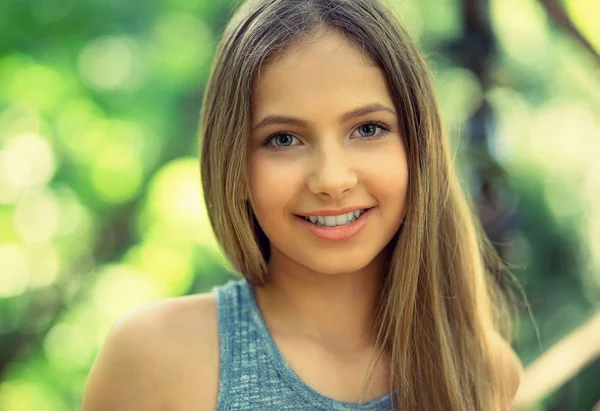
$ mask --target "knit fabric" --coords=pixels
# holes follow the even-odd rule
[[[220,378],[217,411],[252,410],[276,410],[280,411],[293,410],[349,410],[374,411],[391,410],[391,396],[387,395],[378,399],[362,403],[341,402],[322,395],[311,388],[298,377],[280,353],[265,323],[256,301],[252,287],[246,280],[230,281],[224,285],[212,289],[217,298],[220,347]]]

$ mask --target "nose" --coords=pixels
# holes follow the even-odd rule
[[[338,200],[358,184],[358,176],[347,155],[344,155],[343,150],[335,149],[321,152],[315,156],[314,165],[308,180],[308,186],[311,192],[321,197],[331,200]]]

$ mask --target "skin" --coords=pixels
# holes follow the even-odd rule
[[[398,230],[405,215],[408,174],[405,152],[397,116],[384,110],[340,121],[341,114],[369,104],[378,103],[393,110],[394,106],[382,72],[339,33],[321,32],[309,43],[297,44],[263,70],[253,100],[253,126],[272,114],[305,119],[306,125],[274,124],[253,131],[249,158],[250,196],[257,218],[271,242],[271,257],[268,263],[269,285],[254,289],[258,304],[278,348],[295,373],[308,385],[325,396],[342,401],[353,402],[357,400],[373,349],[373,337],[369,331],[381,281],[382,267],[388,256],[386,246]],[[219,380],[219,336],[215,295],[207,293],[163,300],[142,306],[120,318],[111,329],[90,373],[82,402],[82,411],[168,411],[215,410],[217,403]],[[336,209],[348,206],[375,206],[363,231],[348,240],[328,241],[315,237],[300,224],[295,215],[323,209]],[[498,339],[497,361],[506,366],[507,405],[518,387],[520,364],[508,344]],[[375,366],[373,383],[367,394],[367,401],[388,394],[388,358]],[[275,133],[289,133],[296,137],[292,146],[278,151],[267,148],[260,143]],[[390,131],[379,140],[366,137],[383,131],[361,126],[374,121],[383,123]]]
[[[254,124],[270,114],[300,117],[307,122],[306,127],[284,124],[272,125],[253,132],[249,166],[251,185],[250,196],[258,219],[271,242],[272,257],[269,262],[269,286],[255,290],[259,307],[282,355],[301,379],[321,394],[340,401],[356,402],[373,350],[373,342],[367,328],[371,323],[386,254],[384,249],[398,229],[405,214],[405,199],[408,174],[403,143],[396,114],[382,111],[338,121],[342,114],[368,104],[378,103],[394,111],[394,106],[382,73],[343,37],[336,33],[322,33],[309,44],[298,44],[264,69],[254,97]],[[82,411],[215,410],[217,403],[219,376],[219,338],[215,295],[209,293],[169,299],[140,307],[123,317],[113,326],[90,373],[82,404]],[[294,214],[356,205],[375,207],[368,223],[362,232],[348,240],[329,242],[315,237],[300,226]],[[284,151],[269,150],[259,143],[275,132],[293,132],[300,144]],[[367,400],[388,394],[388,365],[385,359],[377,365]],[[379,140],[364,136],[380,136],[383,130],[362,125],[374,121],[383,123],[390,131]]]
[[[297,44],[262,70],[253,98],[251,147],[249,157],[250,198],[256,217],[270,242],[271,256],[268,262],[268,285],[255,290],[257,300],[267,324],[283,355],[298,375],[312,387],[320,387],[321,393],[347,401],[355,400],[374,350],[373,336],[370,330],[381,283],[383,265],[388,257],[387,246],[398,230],[406,213],[408,170],[404,144],[393,102],[383,72],[343,35],[334,31],[322,31],[309,42]],[[349,206],[359,208],[374,207],[366,225],[357,235],[343,240],[326,240],[313,235],[297,215],[313,215],[322,210],[336,210]],[[387,370],[382,362],[376,374],[373,397],[387,394]],[[293,117],[302,120],[303,125],[280,121],[261,126],[269,116]],[[378,104],[382,109],[342,119],[345,114],[366,106]],[[345,375],[355,376],[351,382]]]
[[[256,296],[268,324],[273,330],[288,334],[300,334],[338,352],[370,347],[373,339],[367,330],[370,326],[381,280],[382,267],[387,255],[385,248],[399,228],[406,213],[408,170],[404,145],[393,103],[383,72],[363,55],[358,48],[337,31],[322,32],[309,43],[297,44],[263,70],[253,96],[252,124],[254,128],[268,116],[290,116],[305,120],[305,125],[277,123],[253,130],[249,161],[250,197],[257,219],[270,241],[271,257],[268,263],[268,285],[257,289]],[[311,214],[318,210],[336,210],[346,206],[374,207],[367,225],[357,235],[345,240],[323,240],[307,230],[297,216]],[[379,104],[387,109],[340,120],[343,114],[371,104]],[[267,146],[261,144],[275,133],[280,135]],[[389,131],[374,127],[373,122],[381,122]]]

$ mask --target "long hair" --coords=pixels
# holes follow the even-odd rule
[[[405,138],[409,173],[407,213],[403,224],[390,245],[392,252],[385,274],[374,327],[378,361],[385,353],[390,359],[391,391],[396,394],[400,407],[405,410],[440,410],[463,411],[497,410],[501,408],[489,337],[490,329],[510,340],[511,327],[505,299],[490,271],[489,267],[504,268],[482,230],[471,203],[459,183],[443,128],[428,69],[419,52],[391,8],[374,0],[249,0],[238,8],[224,31],[206,89],[201,116],[201,178],[209,219],[225,254],[235,268],[255,287],[267,282],[266,263],[269,258],[268,240],[255,218],[248,196],[248,162],[252,93],[262,68],[293,45],[323,28],[339,30],[383,69]]]

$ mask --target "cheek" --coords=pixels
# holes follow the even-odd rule
[[[376,198],[382,209],[382,215],[389,224],[396,224],[405,217],[407,208],[408,184],[408,166],[405,153],[403,147],[399,145],[393,145],[387,150],[380,152],[376,160],[371,161],[365,166],[364,171],[366,176],[364,180],[367,190]]]
[[[296,194],[301,183],[301,176],[293,162],[267,155],[257,155],[250,158],[249,163],[249,173],[250,193],[251,201],[258,219],[261,225],[268,224],[268,221],[284,215],[293,201]]]
[[[404,149],[400,143],[395,143],[390,145],[384,150],[380,150],[376,156],[370,158],[368,164],[364,164],[363,169],[369,175],[369,180],[376,186],[379,193],[387,193],[386,197],[391,196],[395,193],[406,193],[408,182],[408,165]]]

